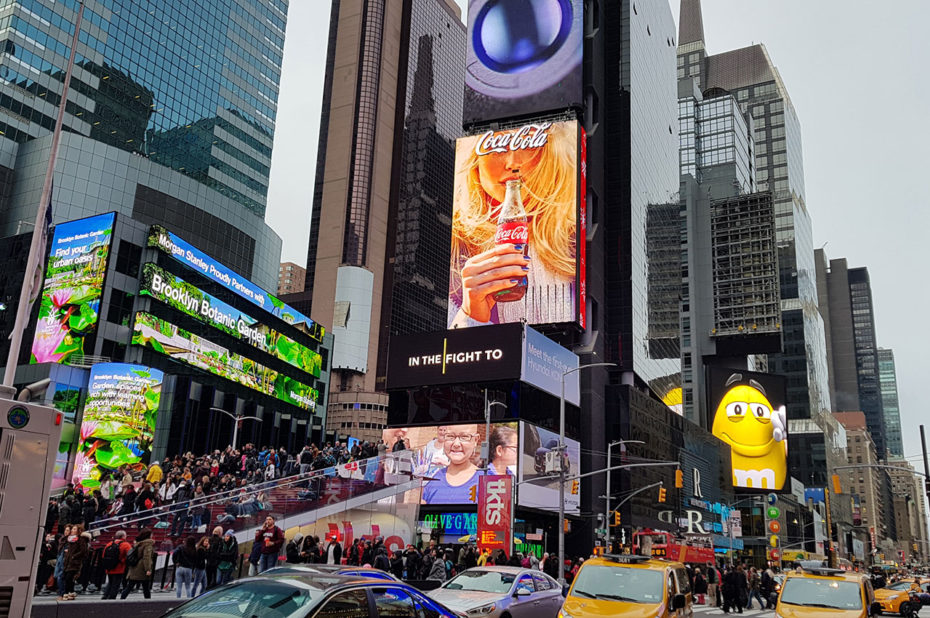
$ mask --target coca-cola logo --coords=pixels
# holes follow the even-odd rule
[[[529,124],[515,130],[501,131],[489,131],[480,137],[475,147],[475,152],[479,156],[495,153],[541,148],[547,144],[548,132],[553,123],[545,123],[543,124]]]
[[[506,243],[517,244],[526,243],[528,239],[528,225],[522,223],[503,224],[498,228],[495,239],[495,244],[502,244]]]

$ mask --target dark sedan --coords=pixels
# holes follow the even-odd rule
[[[439,618],[462,618],[462,614],[453,611],[402,582],[383,581],[349,576],[289,573],[267,574],[238,580],[214,589],[167,612],[162,618],[209,618],[233,616],[256,618],[372,618],[380,616],[401,616]]]

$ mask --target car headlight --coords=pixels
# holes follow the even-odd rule
[[[558,613],[557,618],[572,618],[572,616],[564,611],[565,610],[560,609]]]
[[[495,603],[489,604],[467,610],[466,613],[469,616],[485,616],[493,612],[496,607]]]

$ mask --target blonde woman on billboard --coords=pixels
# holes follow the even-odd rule
[[[576,260],[578,164],[578,127],[573,121],[545,125],[532,125],[537,133],[544,130],[547,134],[543,145],[540,138],[531,141],[536,146],[498,148],[488,147],[490,138],[527,129],[500,132],[460,140],[456,160],[456,176],[453,214],[449,314],[449,327],[454,328],[492,323],[518,322],[524,319],[530,324],[574,321]],[[507,180],[521,179],[521,195],[527,217],[528,253],[521,244],[495,244],[500,208],[505,198]],[[520,301],[496,303],[494,295],[512,287],[525,277],[528,291]]]
[[[444,452],[449,461],[448,466],[437,471],[431,480],[426,483],[422,493],[422,503],[427,504],[467,504],[471,502],[470,489],[477,486],[480,473],[478,464],[480,437],[478,426],[473,424],[442,427],[444,438],[442,443]]]

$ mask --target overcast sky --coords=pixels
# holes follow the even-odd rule
[[[919,455],[919,423],[930,423],[920,385],[928,379],[922,368],[929,363],[920,348],[930,345],[927,329],[930,288],[924,281],[929,273],[925,247],[930,245],[930,189],[925,180],[930,173],[929,113],[930,83],[924,71],[930,48],[925,26],[930,20],[930,3],[925,0],[859,0],[853,4],[843,0],[703,0],[705,39],[710,54],[763,42],[781,74],[800,118],[803,138],[807,205],[813,219],[815,248],[824,246],[829,258],[847,257],[850,267],[866,266],[870,269],[879,345],[895,350],[906,456]],[[326,0],[293,0],[290,5],[267,219],[284,241],[282,259],[305,264],[330,2]],[[678,1],[670,1],[677,22]]]

